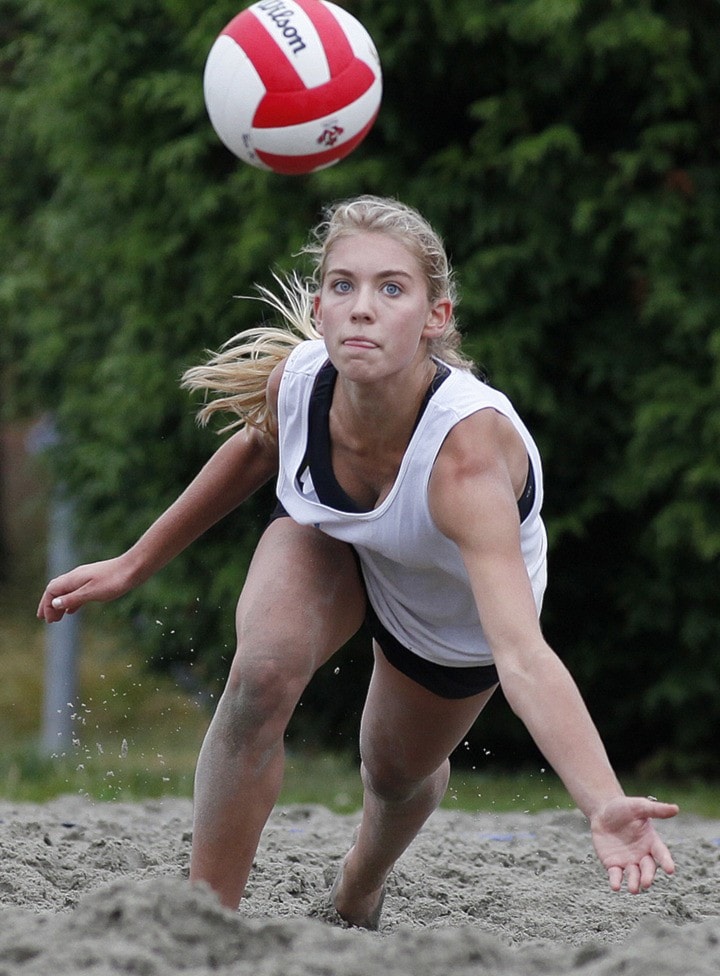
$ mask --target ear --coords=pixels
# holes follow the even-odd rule
[[[437,338],[442,335],[452,315],[453,304],[450,298],[442,298],[433,303],[430,308],[427,321],[423,333],[423,337],[429,339]]]
[[[321,336],[323,335],[322,320],[320,297],[319,295],[315,295],[313,299],[313,324],[316,330]]]

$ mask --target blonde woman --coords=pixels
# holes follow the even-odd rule
[[[237,648],[225,689],[200,752],[196,773],[191,878],[208,881],[226,906],[239,905],[263,828],[279,794],[283,770],[283,737],[294,708],[311,677],[365,622],[373,639],[374,666],[359,731],[364,802],[360,826],[333,887],[332,904],[348,925],[378,928],[386,880],[394,864],[438,805],[447,787],[450,757],[500,683],[509,703],[589,821],[593,842],[613,890],[649,888],[659,867],[672,874],[674,861],[650,819],[673,817],[677,806],[624,795],[577,687],[543,636],[538,621],[546,574],[541,462],[534,441],[506,397],[479,380],[459,350],[451,272],[442,242],[418,212],[393,200],[362,196],[333,206],[310,241],[316,271],[310,283],[291,278],[277,295],[262,293],[288,327],[252,330],[234,339],[208,363],[186,373],[185,384],[213,393],[200,414],[204,421],[217,412],[229,413],[236,428],[182,495],[127,552],[113,559],[78,568],[49,582],[37,613],[50,623],[92,600],[112,600],[140,584],[271,478],[276,479],[278,506],[258,545],[236,610]]]

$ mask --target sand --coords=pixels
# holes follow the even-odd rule
[[[579,973],[585,976],[716,976],[720,970],[720,821],[682,815],[660,827],[676,858],[677,874],[672,878],[661,877],[651,891],[637,896],[611,893],[592,853],[586,824],[580,813],[558,810],[536,814],[473,814],[438,811],[398,864],[388,886],[381,930],[377,933],[337,927],[322,919],[335,870],[350,842],[358,815],[337,815],[315,805],[277,808],[266,830],[243,905],[237,914],[221,908],[210,890],[186,881],[191,837],[191,806],[188,800],[169,799],[136,803],[95,803],[73,795],[41,805],[0,803],[0,976],[135,974],[142,976],[229,974],[236,976],[421,976],[495,974],[522,976]]]

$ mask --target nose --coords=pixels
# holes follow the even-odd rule
[[[352,321],[371,321],[375,318],[373,295],[372,288],[368,286],[358,286],[355,291],[353,304],[350,315]]]

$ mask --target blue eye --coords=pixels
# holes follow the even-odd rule
[[[351,289],[350,283],[346,280],[340,279],[333,283],[332,288],[336,293],[341,294],[347,294]]]
[[[395,297],[401,294],[401,288],[397,284],[392,282],[385,283],[384,289],[387,295],[391,297]]]

